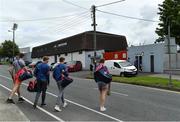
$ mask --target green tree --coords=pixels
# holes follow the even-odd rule
[[[164,41],[163,37],[164,38],[167,34],[168,36],[168,32],[167,23],[170,22],[170,28],[171,32],[170,35],[171,37],[175,37],[176,41],[177,44],[180,45],[180,0],[166,0],[161,4],[159,4],[159,13],[158,13],[160,16],[160,23],[158,24],[159,26],[160,27],[156,28],[156,32],[159,36],[159,39],[156,40],[156,42]]]
[[[2,43],[2,48],[3,56],[10,58],[13,57],[13,42],[9,40],[7,41],[6,39],[5,42]],[[19,49],[17,45],[14,43],[14,53],[16,56],[19,52]]]
[[[0,58],[3,57],[3,50],[1,45],[0,48]]]

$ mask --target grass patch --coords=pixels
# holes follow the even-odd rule
[[[112,81],[114,82],[125,83],[129,84],[140,85],[144,86],[153,87],[167,89],[171,90],[180,91],[180,81],[178,80],[172,80],[172,84],[173,85],[169,86],[169,79],[165,78],[154,77],[148,76],[144,76],[128,77],[123,77],[113,76],[113,80]],[[93,78],[92,75],[90,75],[86,78]]]

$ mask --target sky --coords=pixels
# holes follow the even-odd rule
[[[26,47],[33,47],[44,44],[48,43],[84,32],[93,30],[92,24],[91,11],[91,5],[99,6],[107,3],[111,3],[118,0],[0,0],[0,43],[4,42],[4,40],[12,40],[13,36],[12,29],[13,23],[17,23],[18,27],[15,33],[15,41],[17,45],[21,48]],[[158,4],[162,4],[163,0],[125,0],[125,1],[105,6],[97,7],[97,10],[99,10],[116,14],[121,15],[139,18],[153,20],[156,22],[152,22],[126,18],[119,16],[112,15],[98,11],[96,11],[96,15],[97,31],[105,32],[115,34],[122,35],[126,36],[127,42],[129,46],[133,45],[152,44],[158,37],[154,30],[158,27],[159,20],[158,11]],[[74,5],[70,4],[69,2],[76,4]]]

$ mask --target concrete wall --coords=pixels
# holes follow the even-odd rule
[[[177,61],[177,69],[180,69],[180,53],[177,53],[176,61],[177,59],[176,63]]]
[[[82,66],[84,70],[86,66],[85,65],[85,51],[82,51],[81,55],[79,52],[76,52],[72,53],[72,60],[81,61],[82,62]]]
[[[154,72],[161,73],[163,73],[163,69],[164,55],[164,44],[162,43],[158,44],[145,45],[139,46],[133,46],[128,48],[128,58],[130,58],[129,61],[133,64],[134,64],[135,58],[135,56],[139,56],[142,55],[142,66],[143,72],[150,72],[151,70],[150,60],[150,56],[153,55],[154,57]]]
[[[94,56],[94,51],[81,51],[83,52],[78,52],[68,53],[67,55],[63,54],[57,56],[57,60],[58,62],[60,57],[64,57],[66,62],[75,60],[83,62],[82,63],[83,70],[84,69],[89,70],[89,68],[91,61],[91,57]],[[54,63],[55,61],[55,56],[49,56],[49,62],[48,64]],[[99,50],[101,51],[97,51],[97,55],[100,55],[102,59],[104,51],[105,50]],[[35,58],[34,57],[33,62],[36,62],[43,59],[40,58]]]
[[[180,53],[176,53],[178,54],[171,54],[170,58],[171,58],[170,62],[171,64],[171,68],[170,69],[180,69]],[[169,69],[169,58],[169,54],[165,54],[165,58],[164,67],[165,70]]]
[[[32,59],[31,56],[31,52],[27,52],[29,53],[25,53],[24,56],[24,60],[26,61],[30,61],[31,63]]]
[[[41,61],[43,59],[41,58],[33,58],[32,61],[33,62]]]

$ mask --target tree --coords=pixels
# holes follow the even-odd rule
[[[172,37],[175,37],[176,41],[176,44],[180,45],[180,0],[166,0],[161,4],[159,4],[159,13],[158,13],[160,16],[160,23],[158,24],[159,26],[160,27],[156,28],[156,33],[159,35],[159,39],[156,40],[156,42],[164,41],[164,38],[167,34],[168,36],[168,30],[167,26],[169,22],[170,26],[170,30],[171,30],[170,36]]]
[[[6,39],[4,43],[2,43],[2,48],[3,56],[10,58],[13,57],[13,42],[9,40],[7,41]],[[19,49],[17,45],[14,43],[14,53],[16,56],[19,52]]]
[[[3,57],[3,50],[1,45],[0,48],[0,60],[1,62],[1,58]]]

